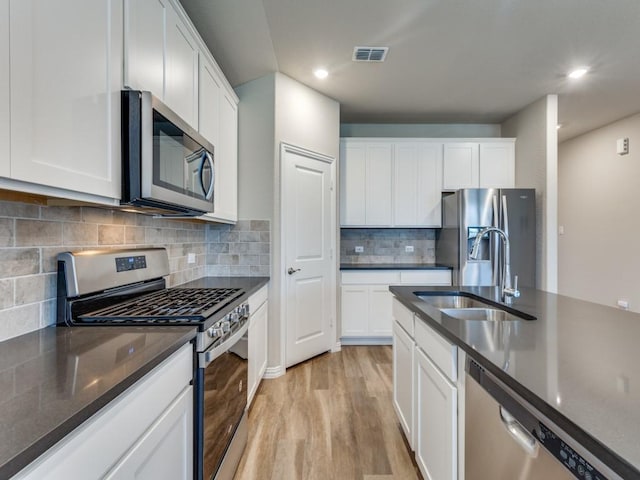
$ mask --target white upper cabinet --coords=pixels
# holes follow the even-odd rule
[[[220,130],[220,99],[222,95],[223,86],[222,81],[213,65],[201,54],[199,69],[199,132],[211,143],[216,147],[218,146]]]
[[[515,186],[515,144],[512,142],[499,142],[494,143],[480,143],[479,168],[479,184],[480,188],[511,188]]]
[[[352,143],[341,141],[340,168],[340,213],[341,225],[365,225],[366,199],[366,178],[365,174],[366,166],[366,145],[362,143]]]
[[[23,181],[114,198],[120,198],[120,91],[122,87],[123,17],[122,2],[113,0],[58,0],[10,0],[10,52],[11,178]]]
[[[125,71],[124,84],[134,89],[150,91],[196,130],[198,126],[198,84],[199,70],[198,65],[199,49],[196,39],[186,23],[176,9],[175,5],[168,0],[126,0],[125,17]]]
[[[125,0],[125,46],[126,52],[125,56],[124,85],[133,89],[149,91],[158,98],[163,99],[165,87],[165,44],[167,17],[167,11],[171,8],[167,0]]]
[[[9,0],[0,0],[0,176],[10,176],[10,171],[10,79],[9,56]]]
[[[238,114],[237,99],[224,85],[213,64],[202,55],[200,61],[200,75],[199,86],[200,90],[199,109],[200,120],[199,125],[200,133],[214,145],[215,170],[214,201],[214,211],[203,217],[204,219],[230,223],[237,222],[238,194]]]
[[[221,221],[230,222],[237,222],[238,196],[238,111],[236,100],[223,89],[220,101],[220,135],[215,154],[217,170],[216,187],[213,216]]]
[[[191,34],[187,26],[172,8],[168,13],[167,21],[165,91],[164,103],[193,127],[198,129],[198,64],[199,50],[195,39]]]
[[[393,188],[394,196],[394,223],[396,227],[430,226],[441,227],[441,210],[440,206],[442,185],[442,143],[418,142],[415,143],[399,143],[395,145]]]
[[[444,144],[443,179],[443,190],[450,191],[465,188],[511,188],[515,186],[515,139],[487,139],[487,141],[461,142],[448,142]]]
[[[400,139],[387,139],[383,141],[372,139],[343,139],[341,143],[341,182],[340,197],[342,226],[393,227],[439,227],[441,223],[440,203],[442,178],[442,143],[427,141],[408,141]]]
[[[392,177],[392,145],[388,143],[372,144],[366,146],[365,181],[365,221],[366,225],[375,226],[392,226],[392,209],[391,202],[392,198],[391,189],[389,188]]]
[[[443,189],[448,190],[455,190],[463,188],[477,188],[479,183],[479,152],[477,143],[459,142],[444,144],[444,159],[443,182]]]

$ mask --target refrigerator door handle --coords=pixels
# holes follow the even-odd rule
[[[508,216],[507,203],[507,199],[506,195],[502,195],[501,197],[502,203],[502,228],[506,235],[509,236],[509,223]]]
[[[501,246],[499,242],[495,240],[495,236],[491,234],[491,250],[493,255],[492,262],[492,279],[493,285],[500,285],[501,278],[502,264]],[[497,195],[493,195],[492,204],[493,202],[493,226],[499,228],[500,228],[500,215]]]

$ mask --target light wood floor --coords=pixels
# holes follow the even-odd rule
[[[341,352],[324,354],[287,370],[286,375],[276,379],[263,381],[254,399],[249,415],[249,441],[234,480],[370,480],[397,479],[408,480],[421,478],[412,460],[392,405],[392,351],[390,346],[343,347]]]

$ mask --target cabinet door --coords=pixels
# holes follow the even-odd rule
[[[394,225],[398,227],[416,226],[421,227],[441,227],[441,210],[440,206],[442,186],[442,144],[438,143],[425,142],[423,143],[399,143],[395,145],[393,190],[394,194]]]
[[[445,190],[456,190],[462,188],[477,188],[479,184],[478,143],[458,142],[460,143],[445,143],[444,148],[443,171],[443,183],[442,188]]]
[[[515,185],[515,145],[512,143],[480,143],[479,186],[482,188],[513,188]]]
[[[366,336],[368,332],[369,295],[367,286],[352,285],[354,286],[343,286],[341,290],[342,294],[341,321],[342,319],[342,336]]]
[[[220,101],[222,86],[222,82],[213,66],[203,55],[200,55],[199,76],[199,106],[198,110],[199,118],[199,131],[217,150],[219,142],[220,120]]]
[[[393,324],[393,401],[395,410],[408,442],[411,448],[414,449],[413,412],[414,412],[413,383],[414,361],[414,344],[413,340],[405,330],[401,327],[399,323],[395,322]]]
[[[219,219],[233,222],[237,221],[238,195],[238,115],[237,106],[234,99],[223,88],[220,100],[220,131],[219,142],[216,146],[215,156],[216,168],[216,177],[214,204],[214,216]]]
[[[164,102],[177,114],[194,128],[198,129],[198,60],[199,52],[195,41],[187,27],[173,9],[168,9],[167,15],[166,53],[165,68],[165,91]]]
[[[120,198],[120,94],[123,76],[123,10],[121,0],[87,0],[10,0],[10,54],[11,86],[10,99],[11,129],[11,176],[15,179],[113,198]]]
[[[365,222],[367,226],[392,226],[392,196],[391,192],[392,180],[392,143],[374,143],[367,146],[366,153],[366,193]]]
[[[341,145],[340,164],[340,217],[341,225],[346,226],[361,226],[365,225],[366,183],[366,148],[365,144],[355,144],[343,142]]]
[[[10,74],[9,61],[9,0],[0,0],[0,176],[8,177],[10,174]]]
[[[392,307],[393,295],[389,290],[389,285],[376,285],[368,287],[369,291],[369,300],[368,304],[369,312],[369,316],[368,334],[371,336],[379,336],[390,337],[392,334]]]
[[[415,348],[416,372],[416,424],[415,441],[416,461],[425,480],[457,480],[457,390],[434,365],[421,349]]]
[[[248,405],[252,404],[251,403],[266,369],[267,361],[267,338],[268,302],[264,302],[251,316],[249,332],[248,375]]]
[[[104,478],[108,480],[150,480],[162,478],[169,478],[177,480],[188,480],[193,478],[193,387],[188,387],[169,407],[108,474]]]
[[[125,0],[125,54],[124,85],[133,89],[150,91],[153,95],[162,100],[164,99],[165,78],[165,45],[168,11],[171,7],[166,0]]]

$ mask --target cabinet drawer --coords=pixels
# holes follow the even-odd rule
[[[400,272],[395,270],[371,270],[369,271],[343,271],[341,274],[341,280],[342,284],[386,284],[386,285],[399,283],[400,279]]]
[[[451,270],[407,270],[400,272],[400,283],[416,285],[421,284],[451,286]]]
[[[451,382],[456,382],[457,378],[457,347],[449,342],[440,335],[432,330],[424,321],[418,319],[414,322],[416,344],[432,361],[444,374]]]
[[[403,305],[396,299],[394,297],[392,305],[392,316],[404,329],[412,338],[414,335],[414,316],[412,312]]]
[[[267,301],[268,295],[268,285],[265,285],[259,290],[250,296],[248,300],[249,305],[250,309],[250,315],[257,311],[262,304]]]

